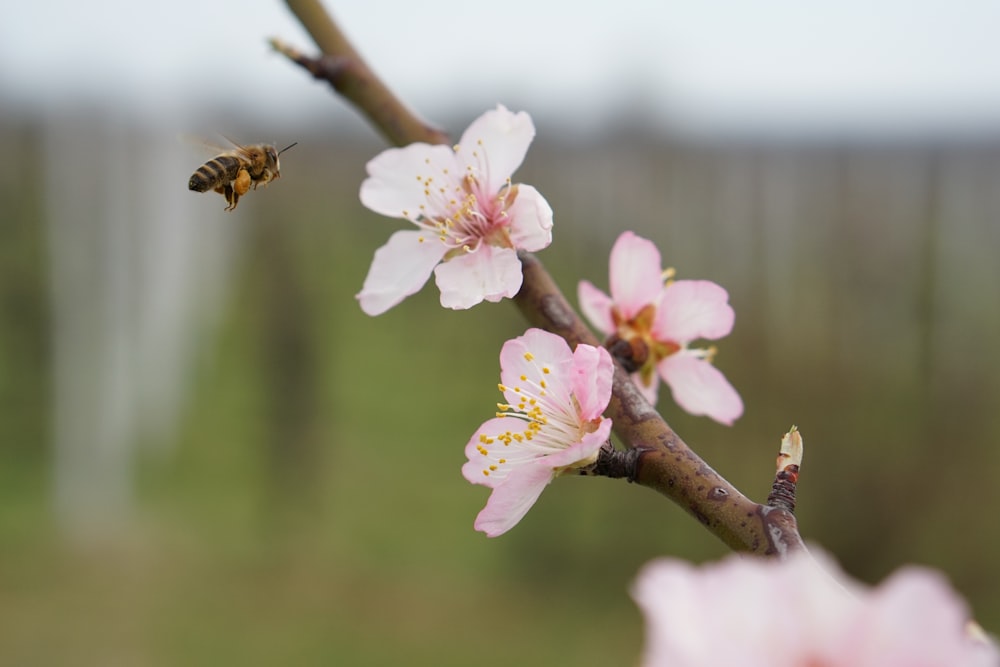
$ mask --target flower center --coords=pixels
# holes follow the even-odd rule
[[[638,368],[654,367],[658,362],[682,349],[682,345],[673,341],[656,340],[652,332],[652,328],[656,314],[656,307],[652,304],[647,304],[632,319],[624,319],[617,307],[612,309],[612,317],[617,329],[617,338],[628,343],[631,349],[630,353],[631,359]]]
[[[440,171],[441,183],[437,182],[434,176],[416,175],[423,187],[426,203],[420,206],[420,216],[416,224],[437,235],[440,241],[450,248],[448,256],[477,251],[484,242],[493,246],[513,248],[509,233],[509,217],[508,210],[516,198],[518,190],[508,177],[504,185],[495,193],[489,192],[486,185],[489,181],[489,167],[481,141],[476,150],[472,151],[473,163],[468,165],[465,173],[457,177],[446,168]],[[459,145],[453,148],[458,153]]]

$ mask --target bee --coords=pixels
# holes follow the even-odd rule
[[[260,144],[244,146],[232,142],[235,148],[225,151],[198,168],[189,180],[189,189],[198,192],[205,192],[212,190],[223,195],[228,205],[225,210],[231,211],[235,209],[241,196],[247,194],[252,183],[254,189],[280,177],[279,155],[297,144],[296,142],[279,151],[271,144]]]

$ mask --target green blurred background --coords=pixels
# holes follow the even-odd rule
[[[526,326],[509,302],[445,312],[433,284],[378,319],[365,316],[354,301],[374,252],[401,225],[364,210],[356,197],[366,162],[385,145],[337,100],[262,44],[271,33],[308,45],[281,2],[26,4],[0,24],[0,481],[0,665],[634,665],[642,643],[641,619],[627,591],[640,565],[655,557],[714,560],[728,551],[684,512],[650,490],[603,478],[559,479],[514,531],[491,541],[471,527],[488,494],[460,476],[465,441],[495,409],[499,346]],[[483,10],[448,2],[373,10],[363,2],[338,6],[374,63],[454,136],[497,100],[532,113],[539,135],[515,179],[537,186],[555,209],[554,244],[539,255],[573,303],[580,278],[606,288],[609,248],[626,228],[653,240],[681,278],[712,279],[729,289],[737,324],[715,358],[746,402],[746,414],[731,428],[682,414],[664,391],[659,407],[671,425],[712,465],[753,499],[767,498],[781,435],[796,423],[806,444],[798,511],[803,536],[830,551],[855,578],[874,583],[908,562],[942,568],[988,630],[1000,630],[1000,537],[993,516],[1000,498],[1000,131],[985,105],[976,124],[921,125],[969,82],[985,43],[959,37],[963,24],[996,25],[950,9],[927,35],[905,29],[916,6],[896,7],[883,22],[825,3],[830,32],[816,31],[814,9],[747,9],[722,40],[711,11],[666,3],[690,21],[635,20],[640,4],[523,17],[530,2],[508,8],[492,30],[453,31],[444,45],[418,36],[423,52],[401,56],[402,31],[439,30],[444,17],[482,28]],[[187,178],[208,156],[177,136],[221,132],[243,142],[300,143],[282,159],[282,178],[226,214],[222,197],[187,192]],[[883,67],[885,39],[903,54],[925,37],[943,105],[884,106],[866,73]],[[678,73],[712,77],[717,60],[682,59],[699,34],[703,50],[735,63],[737,106],[704,106],[711,97]],[[834,90],[800,107],[784,78],[799,63],[804,93]],[[744,96],[754,80],[742,59],[765,62],[761,105]],[[221,75],[209,54],[239,52],[241,65]],[[804,44],[823,37],[845,49],[810,54]],[[517,59],[540,44],[546,52],[535,68]],[[858,99],[834,100],[856,74]],[[831,63],[846,63],[846,78],[819,75]],[[901,75],[902,100],[920,88]],[[770,120],[753,114],[789,103]],[[470,67],[495,76],[460,77]]]
[[[726,548],[683,512],[647,489],[601,478],[559,479],[515,530],[491,541],[471,528],[487,492],[460,477],[464,443],[497,401],[498,350],[525,325],[508,302],[456,313],[438,308],[436,289],[426,289],[380,318],[365,317],[354,301],[374,250],[400,225],[363,210],[356,197],[365,162],[382,147],[373,136],[325,128],[300,133],[278,183],[247,196],[234,214],[222,214],[222,197],[187,193],[182,186],[200,158],[152,128],[83,117],[59,121],[3,120],[0,133],[12,156],[0,168],[4,218],[0,248],[0,663],[21,665],[318,664],[381,665],[628,664],[638,656],[642,625],[626,591],[639,565],[660,554],[699,561],[723,556]],[[942,567],[988,629],[1000,627],[1000,541],[990,516],[1000,502],[998,300],[1000,144],[707,143],[677,140],[633,127],[594,137],[560,138],[552,120],[539,118],[539,137],[518,177],[539,187],[556,210],[555,243],[540,255],[575,303],[575,282],[583,276],[606,288],[608,251],[620,230],[632,229],[654,240],[682,277],[714,279],[728,288],[738,318],[716,361],[745,398],[747,413],[732,429],[681,414],[665,394],[659,405],[670,422],[713,466],[755,499],[767,497],[779,438],[795,422],[807,443],[798,507],[803,536],[830,550],[855,577],[874,582],[905,562]]]

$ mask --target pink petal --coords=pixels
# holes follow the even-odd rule
[[[570,400],[574,356],[565,340],[559,336],[537,328],[530,328],[524,335],[506,342],[502,348],[500,355],[501,371],[501,383],[508,387],[505,397],[509,403],[516,405],[521,398],[512,389],[522,385],[539,386],[544,382],[550,397],[557,401],[568,404]]]
[[[655,373],[650,376],[650,384],[646,385],[639,373],[635,373],[630,376],[633,382],[650,405],[655,406],[658,399],[659,376]]]
[[[739,395],[721,372],[710,363],[693,355],[687,351],[683,350],[664,358],[658,365],[658,371],[662,379],[670,386],[675,402],[682,408],[694,416],[705,415],[723,424],[730,425],[743,414],[743,403]]]
[[[696,567],[679,560],[663,559],[648,564],[640,572],[631,593],[646,617],[646,640],[644,666],[698,667],[705,665],[737,665],[748,667],[794,667],[813,663],[839,667],[855,666],[848,662],[817,660],[843,623],[858,607],[858,603],[805,553],[785,561],[730,557],[720,562]],[[772,604],[776,591],[780,591],[781,605]]]
[[[734,311],[728,303],[728,294],[724,288],[710,281],[679,280],[672,283],[665,288],[659,300],[656,319],[653,326],[653,333],[660,341],[671,341],[685,344],[699,338],[718,339],[731,333],[734,321]]]
[[[465,166],[471,166],[486,186],[489,193],[496,194],[506,183],[506,179],[512,175],[521,164],[535,135],[535,129],[530,115],[525,112],[514,113],[499,104],[497,109],[488,111],[475,120],[462,135],[457,156],[461,164],[461,173],[465,173]]]
[[[446,308],[459,309],[467,309],[483,301],[496,302],[516,295],[522,284],[521,264],[514,250],[507,248],[500,248],[483,243],[477,251],[458,255],[438,265],[435,271],[436,282],[441,292],[441,305]]]
[[[467,443],[465,450],[467,461],[462,468],[463,477],[471,483],[494,488],[504,482],[512,470],[536,460],[542,455],[536,449],[527,447],[515,440],[506,445],[497,438],[518,424],[510,418],[493,418],[481,425]],[[484,436],[493,442],[483,443],[480,436]],[[480,448],[487,450],[487,455],[483,454]]]
[[[540,461],[514,470],[502,484],[494,488],[486,505],[477,517],[474,525],[475,529],[486,533],[487,537],[495,537],[508,531],[522,519],[554,476],[552,469]]]
[[[664,559],[646,565],[640,572],[631,593],[642,610],[646,620],[644,656],[642,663],[645,667],[696,667],[712,665],[738,665],[750,667],[761,664],[747,635],[775,636],[776,632],[767,632],[768,620],[765,614],[743,613],[744,619],[738,619],[742,606],[735,596],[749,605],[762,597],[766,600],[772,590],[750,576],[728,577],[719,565],[701,569],[680,560]],[[726,583],[735,585],[731,593],[724,587]],[[728,603],[719,605],[720,599]]]
[[[966,637],[964,627],[969,615],[965,604],[954,592],[943,576],[928,569],[912,567],[898,571],[871,593],[862,613],[858,614],[847,628],[840,642],[840,664],[862,667],[909,667],[915,665],[934,667],[996,665],[997,654],[986,647],[975,644]]]
[[[613,363],[609,353],[603,348],[582,344],[575,347],[572,382],[572,392],[578,401],[581,419],[588,421],[600,417],[608,405],[611,395],[613,376]]]
[[[423,232],[406,230],[394,233],[386,244],[377,250],[361,291],[357,296],[363,311],[372,316],[381,314],[421,288],[446,251],[446,247],[434,236]]]
[[[609,439],[613,425],[611,419],[602,419],[596,430],[584,435],[579,442],[573,444],[565,449],[546,456],[541,461],[550,468],[569,466],[575,468],[574,464],[587,464],[592,462],[603,444]]]
[[[421,205],[432,206],[435,200],[427,197],[423,180],[430,176],[442,183],[454,181],[456,173],[460,175],[453,150],[446,146],[415,143],[405,147],[387,149],[367,163],[369,177],[361,184],[360,199],[366,207],[378,213],[391,217],[403,217],[415,221],[421,214]],[[423,210],[428,215],[448,215],[448,210]]]
[[[644,307],[649,304],[656,304],[663,286],[660,252],[652,242],[636,235],[629,230],[620,235],[611,251],[610,262],[610,293],[624,319],[631,319]]]
[[[513,204],[507,211],[510,221],[509,231],[511,240],[515,248],[535,252],[548,246],[552,240],[553,212],[547,201],[534,187],[519,183],[517,196]]]
[[[738,665],[750,667],[795,667],[812,664],[833,667],[996,667],[998,658],[996,647],[970,642],[965,633],[966,607],[941,576],[923,569],[904,569],[873,591],[845,580],[821,552],[815,560],[803,552],[785,561],[730,557],[718,563],[695,567],[678,560],[666,559],[650,563],[640,571],[632,592],[646,619],[647,635],[643,665],[682,667],[706,665]],[[781,604],[772,603],[777,593]]]
[[[617,331],[612,316],[613,303],[610,297],[588,281],[581,281],[578,286],[578,298],[580,309],[586,318],[604,335],[611,335]]]

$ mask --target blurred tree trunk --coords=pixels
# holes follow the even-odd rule
[[[258,322],[257,333],[261,363],[266,431],[264,435],[269,459],[269,506],[277,513],[276,520],[284,522],[296,515],[308,515],[316,503],[319,478],[320,445],[318,441],[319,363],[317,343],[304,282],[296,262],[297,251],[291,231],[280,217],[271,217],[256,228],[251,252],[257,275],[251,281],[257,286],[255,314]]]

